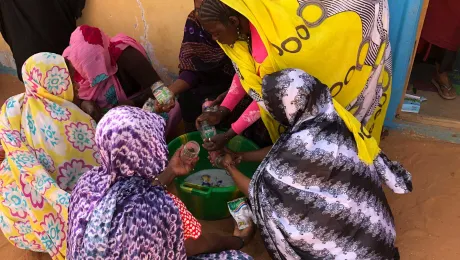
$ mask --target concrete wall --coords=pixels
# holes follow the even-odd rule
[[[2,38],[0,35],[0,76],[3,74],[10,74],[15,75],[16,73],[15,63],[8,45],[6,43]]]
[[[172,1],[164,0],[87,0],[86,8],[84,9],[83,16],[78,22],[80,24],[86,24],[99,27],[109,35],[113,36],[118,33],[122,32],[138,40],[145,48],[156,70],[167,83],[177,76],[178,54],[183,34],[183,29],[185,20],[188,14],[193,9],[193,0],[187,0]],[[15,75],[15,67],[13,58],[9,49],[5,42],[0,37],[0,74],[11,74]]]

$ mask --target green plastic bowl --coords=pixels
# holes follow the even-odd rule
[[[224,187],[206,187],[183,182],[189,175],[175,178],[175,183],[179,198],[183,201],[187,208],[196,218],[204,220],[219,220],[230,216],[227,205],[227,202],[243,196],[236,186]],[[168,145],[169,153],[171,157],[179,147],[189,141],[195,141],[202,145],[203,143],[199,132],[192,132],[180,136],[171,141]],[[260,149],[257,145],[248,139],[241,136],[237,136],[230,140],[228,147],[234,151],[250,151]],[[206,169],[217,168],[212,166],[208,159],[208,151],[200,146],[199,160],[194,169],[190,174]],[[248,177],[252,177],[259,164],[252,162],[243,162],[237,168]]]

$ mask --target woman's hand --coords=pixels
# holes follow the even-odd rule
[[[236,165],[237,163],[230,154],[224,153],[223,154],[217,151],[213,152],[210,152],[209,156],[208,154],[208,159],[214,167],[223,167],[223,168],[228,170],[233,167],[235,167],[235,163]],[[222,156],[223,156],[223,160],[219,163],[222,165],[216,165],[215,162],[216,158]],[[217,154],[212,154],[212,153],[216,153]]]
[[[224,151],[223,155],[224,157],[222,161],[221,162],[222,166],[227,170],[230,170],[238,166],[241,161],[242,157],[238,154],[232,151],[225,147],[223,151]],[[214,159],[213,156],[209,155],[208,158],[210,162],[211,162],[213,166],[218,166],[214,164],[215,157]],[[219,152],[215,152],[218,153],[220,157],[220,153]]]
[[[230,112],[230,110],[224,107],[220,107],[219,106],[218,111],[212,112],[203,112],[196,120],[196,125],[197,129],[199,129],[201,124],[203,121],[207,121],[209,125],[215,126],[216,125],[220,123]]]
[[[231,155],[226,153],[222,161],[222,166],[227,170],[233,169],[238,164],[236,160],[234,160],[234,159]]]
[[[170,160],[168,165],[167,167],[176,177],[186,175],[191,172],[194,168],[199,159],[198,156],[196,159],[185,162],[180,158],[180,155],[184,147],[183,145],[178,149],[176,151]]]
[[[234,226],[235,225],[233,234],[234,236],[242,238],[244,241],[244,246],[246,246],[250,243],[253,238],[255,234],[256,228],[255,224],[251,221],[249,222],[249,226],[246,228],[240,231],[237,224],[235,220],[234,222]]]
[[[226,133],[220,134],[218,134],[210,138],[203,140],[203,144],[202,146],[209,151],[213,151],[220,150],[224,149],[225,145],[235,136],[238,135],[231,129],[229,129]]]
[[[80,105],[80,107],[83,111],[89,115],[97,122],[99,122],[102,117],[103,114],[101,108],[93,101],[91,101],[83,100]]]
[[[234,152],[226,147],[224,147],[224,151],[226,155],[226,156],[224,159],[224,164],[226,161],[228,155],[229,159],[230,161],[231,159],[231,163],[229,166],[229,167],[233,166],[237,167],[236,166],[240,164],[242,160],[242,156],[240,153],[236,152]]]
[[[159,102],[155,100],[155,109],[156,113],[169,113],[175,106],[175,97],[173,96],[168,104],[164,105],[160,104]]]

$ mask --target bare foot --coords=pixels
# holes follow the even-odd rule
[[[455,99],[457,95],[455,89],[450,81],[449,77],[447,72],[444,72],[440,73],[438,69],[439,69],[439,65],[436,65],[437,69],[437,72],[435,76],[432,80],[433,85],[435,85],[437,89],[440,96],[445,99],[450,100]]]

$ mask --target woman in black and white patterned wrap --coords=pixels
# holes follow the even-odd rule
[[[243,176],[230,161],[229,155],[225,162],[232,177],[243,192],[248,192],[255,220],[260,229],[266,246],[273,259],[398,259],[399,255],[395,245],[395,229],[393,217],[382,187],[383,183],[396,193],[402,194],[412,191],[411,175],[398,163],[390,161],[384,153],[380,151],[371,164],[364,163],[359,157],[355,137],[337,112],[327,86],[301,70],[287,69],[265,77],[263,81],[263,94],[265,105],[273,117],[288,129],[272,147],[253,152],[238,154],[245,161],[264,159],[251,180]]]

